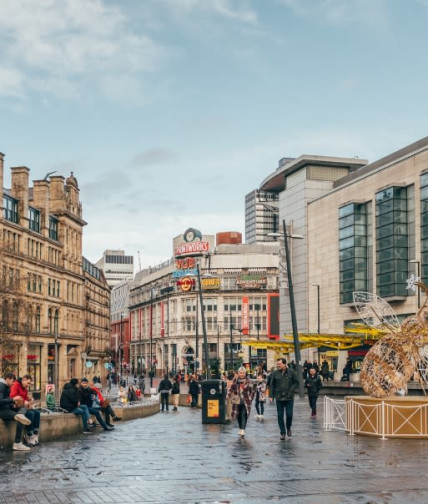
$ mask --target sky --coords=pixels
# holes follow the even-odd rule
[[[372,162],[428,135],[428,0],[0,0],[0,151],[5,154],[5,187],[10,187],[10,166],[29,166],[31,180],[39,180],[52,170],[67,178],[72,170],[79,183],[84,221],[83,255],[95,263],[106,249],[121,249],[135,257],[135,270],[155,265],[172,257],[172,239],[191,226],[209,235],[224,231],[245,232],[245,196],[277,168],[280,158],[306,154],[363,158]]]

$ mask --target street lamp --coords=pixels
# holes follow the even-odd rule
[[[205,319],[203,300],[203,295],[202,291],[200,271],[199,264],[196,265],[198,282],[199,296],[199,300],[201,311],[201,316],[203,336],[205,359],[206,379],[208,379],[210,372],[209,365],[208,348],[207,333]]]
[[[123,337],[122,328],[123,318],[123,314],[121,311],[120,318],[120,328],[119,349],[119,386],[121,385],[122,377],[123,365],[122,360],[123,362],[123,353],[122,355],[123,347]]]
[[[319,335],[320,333],[320,285],[318,284],[313,284],[311,285],[317,287],[317,317],[318,315],[317,322],[317,331]]]
[[[299,394],[300,398],[304,398],[304,390],[302,369],[301,360],[300,345],[297,324],[296,312],[291,270],[290,255],[288,244],[288,238],[295,239],[303,239],[303,235],[288,235],[287,232],[285,219],[283,219],[283,229],[284,249],[286,262],[287,276],[288,281],[289,297],[293,336],[294,350],[296,362],[297,374],[299,385]],[[270,233],[271,236],[278,235],[275,233]]]
[[[153,366],[153,305],[154,295],[155,293],[153,288],[151,288],[150,291],[150,386],[152,389],[153,385],[153,373],[154,375]]]
[[[420,277],[420,261],[413,259],[409,261],[410,263],[418,265],[417,266],[417,282],[420,282],[421,278]],[[418,290],[418,300],[417,298],[418,304],[418,310],[420,307],[420,289],[419,285],[417,286]]]

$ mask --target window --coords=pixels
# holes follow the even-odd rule
[[[40,211],[36,209],[29,207],[28,212],[29,225],[29,229],[38,233],[40,233]]]
[[[58,241],[58,221],[55,217],[51,216],[49,216],[49,237],[50,239]]]
[[[14,198],[11,197],[7,195],[3,195],[4,218],[7,220],[12,221],[10,222],[18,223],[19,219],[18,210],[18,201]]]
[[[343,304],[353,302],[353,291],[368,291],[369,266],[370,262],[368,225],[370,220],[370,203],[356,204],[358,203],[352,203],[339,208],[339,267],[340,301]]]
[[[409,245],[408,220],[407,188],[401,187],[391,187],[376,193],[376,252],[377,274],[377,293],[380,297],[407,296],[406,281],[408,275]]]

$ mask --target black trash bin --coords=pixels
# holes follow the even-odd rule
[[[225,403],[226,395],[226,383],[222,380],[206,380],[201,383],[202,395],[202,423],[225,423],[226,413],[226,407]]]

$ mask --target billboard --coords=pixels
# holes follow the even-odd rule
[[[268,308],[267,320],[268,324],[267,331],[267,336],[271,339],[279,340],[280,336],[280,322],[279,299],[279,294],[268,294],[268,303],[267,310]]]

